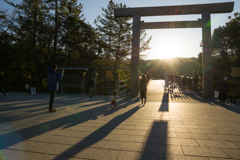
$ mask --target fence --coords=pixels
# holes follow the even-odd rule
[[[97,83],[96,86],[96,95],[109,95],[111,94],[114,89],[115,91],[115,81],[113,81],[110,79],[106,79],[105,81]]]
[[[120,80],[118,74],[116,74],[115,81],[110,79],[107,79],[104,81],[96,84],[96,94],[99,95],[109,95],[111,94],[113,90],[117,90],[118,94],[119,95],[128,94],[128,90],[127,83],[128,85],[128,80]]]
[[[83,75],[65,75],[60,83],[61,93],[66,93],[64,92],[70,93],[68,92],[73,93],[83,93],[85,92],[84,77]]]
[[[118,90],[119,95],[128,94],[128,88],[127,83],[128,85],[128,80],[120,80],[119,83],[119,92]]]

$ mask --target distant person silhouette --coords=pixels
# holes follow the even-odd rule
[[[35,79],[34,75],[31,83],[31,94],[34,95],[36,94],[36,90],[37,82],[36,77]]]
[[[89,97],[93,98],[92,97],[94,85],[93,77],[92,76],[88,83],[89,91]]]
[[[237,81],[233,78],[230,85],[229,89],[230,95],[230,105],[235,105],[237,96],[238,94],[238,87],[239,89]]]
[[[4,95],[5,97],[6,95],[6,94],[3,90],[3,83],[1,75],[0,78],[0,90]]]
[[[141,101],[143,105],[143,99],[145,99],[144,102],[145,105],[146,103],[146,98],[147,84],[147,80],[145,75],[142,75],[142,79],[140,81],[139,87],[140,91]]]
[[[186,75],[184,75],[183,79],[182,77],[183,89],[186,89],[187,79]]]
[[[190,74],[187,79],[188,86],[189,92],[191,90],[192,80],[190,76]]]
[[[219,96],[220,102],[223,106],[225,103],[226,95],[228,90],[228,86],[227,77],[225,74],[222,79],[218,82],[217,87],[217,89],[215,90],[219,91]]]

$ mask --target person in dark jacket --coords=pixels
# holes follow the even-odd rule
[[[94,85],[93,78],[92,76],[88,83],[89,91],[89,95],[92,99],[93,89]]]
[[[187,81],[189,92],[191,90],[192,80],[190,76],[190,74],[187,79]]]
[[[50,93],[49,106],[49,112],[56,112],[56,110],[53,106],[54,96],[55,98],[56,92],[57,91],[59,86],[58,83],[58,82],[62,80],[64,74],[64,70],[61,71],[61,73],[56,74],[57,69],[57,65],[56,64],[52,64],[51,66],[47,68],[48,77],[47,78],[47,89],[48,89]]]
[[[238,93],[238,87],[239,89],[237,81],[234,79],[232,79],[232,82],[231,82],[229,90],[230,94],[230,105],[235,105],[236,100]]]
[[[182,77],[183,89],[186,89],[187,79],[186,75],[184,75],[183,79]]]
[[[140,92],[140,94],[142,103],[143,105],[143,98],[145,98],[144,104],[146,104],[146,96],[147,84],[147,80],[145,75],[142,75],[142,80],[141,78],[139,86]]]
[[[3,90],[3,82],[1,76],[0,77],[0,90],[4,95],[5,97],[6,95],[6,94]]]
[[[198,89],[198,77],[199,76],[195,75],[194,74],[193,79],[194,91],[197,91]]]
[[[227,76],[223,76],[225,77],[219,81],[217,87],[217,89],[215,90],[219,91],[219,95],[220,103],[223,104],[225,103],[226,96],[228,89],[228,87]]]

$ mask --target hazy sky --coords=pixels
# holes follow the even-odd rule
[[[162,59],[172,57],[196,57],[201,51],[200,43],[202,39],[202,35],[201,28],[193,29],[183,28],[185,29],[162,29],[146,30],[148,36],[152,36],[152,40],[150,43],[151,50],[145,51],[147,52],[143,53],[148,55],[145,59]],[[233,13],[240,12],[240,0],[114,0],[115,3],[122,3],[127,5],[127,7],[144,7],[161,6],[182,5],[197,4],[212,3],[235,2],[233,12],[231,13],[211,14],[211,29],[213,34],[214,28],[225,25],[226,22],[228,22],[228,15],[233,17]],[[94,27],[94,21],[102,12],[102,7],[106,8],[110,0],[78,0],[79,3],[82,3],[83,7],[83,13],[87,23],[88,21]],[[196,20],[202,16],[200,15],[185,15],[183,16],[163,16],[145,17],[141,17],[141,20],[144,20],[146,22],[153,22],[176,21],[181,21]],[[11,7],[2,0],[0,2],[0,9],[7,9]],[[12,0],[12,2],[17,3],[21,3],[21,0]]]

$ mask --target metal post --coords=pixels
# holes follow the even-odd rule
[[[238,88],[239,86],[238,93],[238,98],[240,98],[240,78],[239,76]]]
[[[202,31],[203,47],[202,66],[202,70],[203,78],[202,76],[203,90],[203,98],[210,99],[214,98],[213,97],[213,93],[212,78],[212,58],[211,39],[211,25],[210,12],[208,11],[206,11],[202,13]]]
[[[119,77],[118,73],[115,73],[115,90],[119,93],[117,94],[121,94],[118,92],[120,91],[119,86]]]
[[[133,97],[137,97],[138,95],[138,83],[139,76],[138,72],[139,68],[139,57],[140,39],[140,15],[134,15],[133,18],[133,27],[132,44],[132,48],[131,65],[131,73],[130,92],[130,96]]]
[[[93,95],[96,95],[96,81],[97,75],[95,74],[94,73],[93,80],[94,85],[93,90]]]

